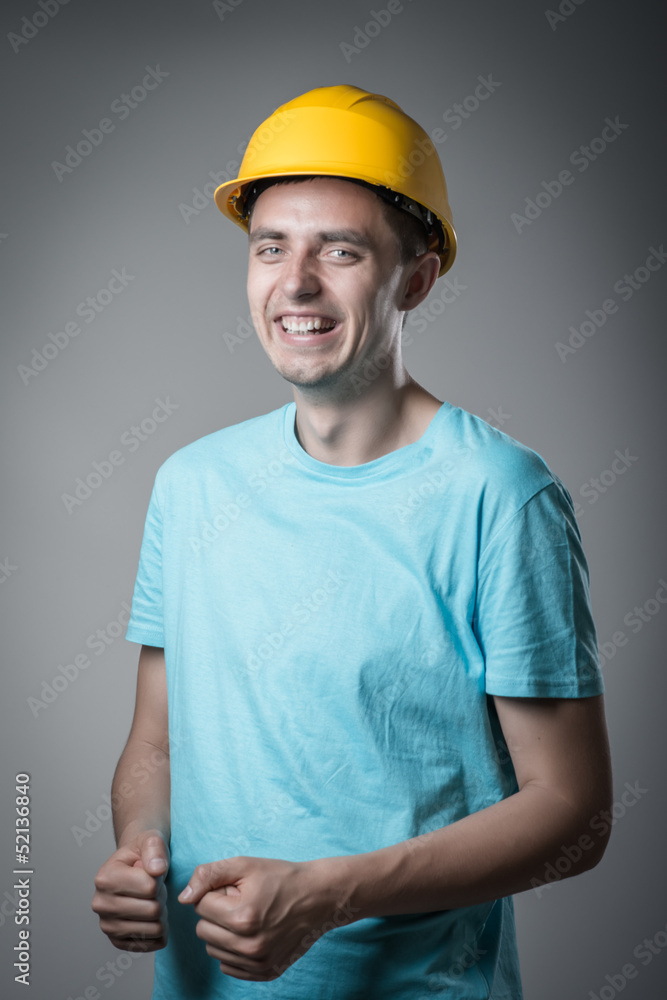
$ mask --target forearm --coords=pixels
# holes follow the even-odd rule
[[[165,843],[169,845],[170,833],[170,765],[168,753],[152,744],[137,740],[129,740],[118,762],[112,784],[112,801],[114,830],[117,846],[122,846],[147,829],[155,829],[160,832]]]
[[[358,920],[364,917],[443,910],[471,906],[526,890],[546,881],[547,866],[565,857],[568,863],[555,869],[565,875],[574,875],[595,865],[604,851],[607,838],[591,834],[590,821],[595,814],[593,809],[586,815],[538,785],[526,785],[521,791],[500,802],[445,827],[379,850],[362,854],[321,859],[311,862],[315,881],[323,892],[330,892],[332,901],[348,901]],[[574,850],[580,840],[580,858]]]

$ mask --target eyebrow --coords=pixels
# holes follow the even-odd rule
[[[371,238],[356,230],[350,229],[342,229],[331,231],[322,231],[316,234],[318,239],[322,243],[328,243],[345,242],[366,249],[373,249],[376,244]],[[249,241],[251,245],[265,239],[279,241],[286,240],[290,238],[283,232],[264,227],[260,227],[250,232]]]

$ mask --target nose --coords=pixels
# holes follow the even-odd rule
[[[317,270],[317,263],[305,249],[299,252],[293,251],[283,264],[281,268],[281,279],[282,289],[286,297],[293,300],[303,299],[315,295],[320,291],[321,285]]]

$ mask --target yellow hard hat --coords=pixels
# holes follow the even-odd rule
[[[216,205],[223,214],[247,231],[248,219],[246,204],[254,182],[300,175],[328,175],[364,182],[390,203],[418,217],[425,226],[430,238],[430,247],[438,252],[441,263],[439,277],[450,268],[455,257],[457,244],[444,174],[438,154],[428,134],[392,100],[353,86],[340,86],[315,88],[278,108],[253,134],[242,161],[238,177],[219,186],[214,193]]]

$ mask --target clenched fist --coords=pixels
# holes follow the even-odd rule
[[[92,901],[92,908],[99,916],[101,930],[107,935],[114,946],[123,950],[143,952],[156,951],[166,946],[168,933],[165,878],[169,865],[169,851],[160,833],[154,829],[141,833],[133,840],[117,849],[99,870],[95,879],[96,891]]]

